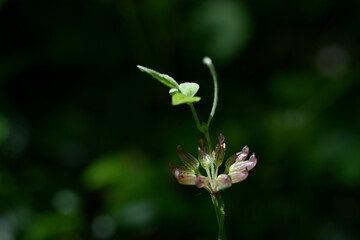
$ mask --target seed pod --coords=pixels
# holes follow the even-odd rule
[[[227,160],[225,164],[225,173],[228,173],[229,171],[230,166],[234,164],[236,162],[245,160],[249,152],[249,150],[248,146],[244,146],[246,147],[243,147],[242,151],[237,153],[229,158]]]
[[[175,165],[171,162],[169,162],[168,167],[169,171],[173,174],[175,175],[175,170],[178,169],[180,173],[185,174],[195,174],[194,170],[188,168],[183,166],[177,166]]]
[[[232,172],[229,173],[230,177],[231,175],[232,183],[237,183],[242,181],[246,179],[248,175],[248,171],[246,170],[242,171],[238,171]]]
[[[200,139],[199,141],[198,154],[198,158],[200,162],[200,163],[204,169],[209,169],[211,162],[210,156],[208,152],[208,148],[207,147],[204,139]]]
[[[202,188],[209,184],[209,179],[208,177],[200,176],[196,176],[195,179],[195,184],[198,188]]]
[[[225,154],[225,150],[226,146],[225,143],[225,139],[223,135],[221,133],[218,138],[219,142],[216,146],[215,150],[213,152],[213,156],[216,168],[217,167],[219,167],[222,163],[224,159]]]
[[[189,185],[195,185],[195,181],[196,175],[194,174],[190,174],[182,173],[178,170],[180,169],[175,169],[175,173],[174,174],[176,179],[180,184]]]
[[[253,154],[250,158],[249,160],[245,161],[238,161],[234,163],[234,164],[230,166],[229,170],[230,174],[231,172],[247,170],[248,171],[252,169],[256,164],[257,162],[257,157],[256,159],[255,154]]]
[[[249,150],[248,146],[244,146],[242,150],[238,156],[236,160],[237,161],[244,161],[248,155],[249,154]]]
[[[232,183],[232,180],[230,176],[226,174],[223,174],[219,175],[216,179],[215,184],[215,188],[217,192],[221,190],[223,190],[227,188],[231,187]]]
[[[177,148],[178,155],[180,159],[186,167],[191,168],[189,169],[197,170],[199,167],[199,163],[195,157],[194,157],[189,153],[184,150],[181,145],[178,145]]]
[[[240,151],[239,153],[237,153],[228,158],[226,162],[225,163],[225,172],[223,173],[228,173],[230,166],[235,163],[235,162],[237,158],[241,153]]]
[[[253,154],[249,159],[248,161],[251,162],[251,166],[250,164],[247,168],[248,172],[249,171],[253,168],[254,168],[257,163],[257,159],[255,155],[255,153],[253,153]]]

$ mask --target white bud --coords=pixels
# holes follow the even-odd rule
[[[204,57],[203,60],[203,64],[207,65],[208,66],[212,65],[212,60],[208,57]]]

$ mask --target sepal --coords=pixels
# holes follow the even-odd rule
[[[228,173],[229,171],[230,166],[234,164],[234,163],[238,161],[242,161],[245,160],[249,152],[249,150],[248,146],[244,146],[241,152],[239,152],[233,155],[229,158],[227,160],[225,164],[225,173]]]
[[[209,167],[211,163],[210,154],[209,156],[208,149],[206,143],[204,139],[200,139],[199,141],[198,154],[198,158],[200,163],[204,169],[209,169]]]
[[[174,174],[176,179],[180,184],[189,185],[195,185],[195,181],[196,175],[194,174],[189,174],[180,172],[179,168],[175,169],[175,173]]]
[[[243,170],[245,171],[238,171],[230,172],[229,175],[230,177],[231,175],[232,183],[236,183],[240,182],[244,180],[248,177],[248,173],[249,174],[247,170]]]
[[[200,176],[197,175],[195,178],[195,184],[198,188],[202,188],[208,185],[209,183],[209,179],[208,177]]]
[[[178,145],[177,148],[178,155],[180,159],[186,167],[192,169],[196,171],[199,167],[199,163],[197,159],[189,153],[184,150],[181,145]]]
[[[249,158],[248,162],[251,162],[251,165],[247,167],[248,172],[249,171],[256,166],[257,162],[257,159],[254,152],[250,158]]]
[[[254,153],[250,158],[249,160],[245,161],[237,161],[232,165],[230,166],[229,171],[229,172],[236,171],[240,171],[247,170],[247,171],[251,170],[255,166],[257,162],[257,159]]]
[[[182,166],[179,166],[175,165],[171,162],[168,163],[168,168],[171,173],[175,175],[175,170],[178,169],[180,173],[187,174],[195,174],[195,171],[186,167]]]
[[[249,148],[246,144],[246,146],[244,146],[242,150],[236,159],[236,161],[244,161],[248,155],[249,153]]]
[[[215,148],[215,150],[213,152],[213,156],[216,167],[219,167],[222,163],[224,159],[225,153],[225,148],[226,148],[224,135],[220,134],[218,139],[219,141]]]
[[[223,190],[227,188],[231,187],[232,183],[232,181],[231,176],[230,176],[226,174],[221,174],[216,178],[215,185],[216,192]]]
[[[257,159],[254,152],[254,154],[249,158],[250,159],[245,161],[241,158],[239,158],[235,163],[230,166],[229,171],[229,175],[230,175],[232,179],[232,183],[236,183],[240,182],[244,180],[248,177],[249,171],[253,168],[254,168],[257,162]]]

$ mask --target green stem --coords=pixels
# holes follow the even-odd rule
[[[189,103],[189,105],[194,117],[196,125],[199,131],[203,133],[205,136],[206,140],[208,144],[208,148],[211,161],[210,168],[210,174],[208,174],[211,179],[211,186],[213,190],[215,190],[214,188],[215,176],[215,172],[214,161],[212,155],[212,149],[211,140],[210,138],[208,126],[206,126],[203,128],[201,127],[199,119],[194,106],[193,107],[193,103]]]
[[[223,201],[220,193],[215,194],[211,193],[210,193],[214,207],[217,219],[218,225],[218,240],[226,240],[226,233],[224,224],[225,218],[225,214],[224,203]]]
[[[210,168],[211,185],[214,186],[215,179],[217,174],[215,172],[215,167],[214,160],[212,154],[212,146],[209,131],[210,124],[215,113],[217,105],[218,99],[218,87],[217,76],[214,65],[213,64],[211,59],[207,57],[203,58],[203,63],[208,67],[213,78],[214,86],[214,95],[212,107],[208,121],[206,125],[201,125],[194,106],[193,107],[193,103],[189,103],[190,108],[193,114],[197,128],[201,132],[205,135],[206,140],[208,144],[208,148],[211,161]],[[217,173],[217,168],[216,171]]]
[[[214,160],[212,154],[212,146],[210,137],[209,133],[209,129],[207,128],[204,132],[205,137],[208,144],[208,149],[211,161],[210,167],[211,171],[211,176],[212,182],[215,182],[215,176],[216,178],[215,171]]]
[[[211,59],[207,57],[203,58],[203,62],[209,69],[213,78],[214,84],[214,95],[212,108],[207,124],[202,126],[197,115],[195,108],[192,103],[188,103],[193,114],[195,121],[198,130],[204,134],[208,145],[208,148],[211,161],[210,168],[210,174],[209,169],[205,169],[209,178],[211,178],[210,184],[211,188],[210,193],[212,201],[215,211],[219,228],[218,236],[218,240],[226,240],[226,235],[224,223],[225,219],[225,213],[224,204],[220,193],[215,193],[216,189],[215,188],[215,178],[217,175],[218,167],[215,173],[215,167],[214,160],[212,154],[212,146],[209,131],[210,124],[215,113],[217,105],[218,99],[218,88],[217,77],[214,65],[212,63]]]
[[[206,140],[208,144],[209,155],[210,154],[211,156],[212,148],[211,140],[210,138],[209,131],[207,128],[206,131],[204,133]]]
[[[215,188],[214,181],[210,180],[211,191],[213,192]],[[208,177],[212,178],[212,176],[209,169],[208,168],[204,170],[206,171]]]
[[[197,127],[200,132],[204,132],[203,131],[201,127],[199,119],[195,109],[193,105],[193,103],[189,103],[188,105],[189,105],[193,115],[195,122]]]
[[[212,109],[207,123],[208,129],[209,127],[216,110],[218,99],[218,85],[217,76],[214,65],[213,64],[210,58],[206,57],[203,59],[203,63],[208,67],[213,78],[214,86],[214,95]]]

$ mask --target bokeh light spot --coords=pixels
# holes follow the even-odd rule
[[[4,218],[0,218],[0,239],[3,240],[11,240],[15,239],[12,225],[5,219]]]
[[[115,222],[112,217],[111,217],[107,215],[102,215],[97,217],[96,217],[93,222],[91,227],[92,229],[93,234],[97,237],[101,239],[107,239],[113,236],[115,232],[116,228],[116,226]]]
[[[192,35],[203,40],[201,41],[204,54],[211,56],[218,63],[225,63],[231,60],[239,54],[241,50],[245,47],[249,40],[252,32],[252,23],[249,11],[244,3],[237,1],[213,1],[205,3],[195,10],[191,16],[190,20],[193,31]]]
[[[154,205],[151,201],[143,200],[144,201],[139,201],[131,203],[128,204],[124,206],[120,215],[120,218],[123,224],[127,226],[143,226],[147,224],[153,220],[155,216],[156,210]]]
[[[64,190],[57,192],[53,198],[53,203],[54,207],[59,213],[66,214],[70,214],[77,210],[79,205],[79,199],[77,195],[73,192],[69,190]]]
[[[346,72],[348,68],[349,56],[342,46],[338,45],[328,45],[321,48],[318,53],[315,60],[317,68],[319,72],[322,76],[327,77],[333,79],[335,79],[342,76]]]

